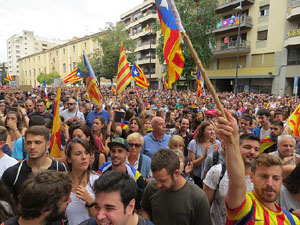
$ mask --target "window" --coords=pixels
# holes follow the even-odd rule
[[[56,56],[58,56],[58,49],[56,52]]]
[[[73,62],[73,71],[76,67],[76,62]]]
[[[288,49],[287,64],[290,65],[300,65],[300,48],[295,48],[291,49]]]
[[[265,31],[258,31],[257,36],[257,40],[267,40],[268,32],[268,30],[263,30]]]
[[[66,64],[64,62],[63,67],[63,72],[66,73]]]
[[[65,55],[65,47],[63,50],[63,55]]]
[[[75,45],[73,45],[73,52],[75,52]]]
[[[84,42],[84,48],[86,51],[87,46],[86,42]]]
[[[265,5],[267,6],[260,7],[259,17],[260,16],[268,16],[269,14],[269,5]]]

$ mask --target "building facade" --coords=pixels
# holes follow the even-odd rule
[[[37,76],[41,73],[46,73],[57,72],[62,78],[69,74],[77,67],[77,63],[79,63],[84,50],[88,54],[89,54],[100,48],[97,38],[103,34],[101,32],[90,35],[81,38],[74,38],[73,40],[61,45],[58,45],[54,47],[19,59],[20,83],[22,85],[31,85],[34,87],[40,85],[37,81]]]
[[[60,44],[64,43],[65,41],[56,40],[52,40],[35,36],[33,31],[29,31],[23,30],[22,34],[16,34],[10,37],[7,41],[7,55],[8,71],[10,75],[14,78],[14,82],[13,80],[12,83],[19,83],[19,79],[20,71],[19,67],[18,60],[19,59],[38,52],[44,51]]]
[[[151,24],[154,24],[158,18],[157,12],[155,4],[155,0],[144,0],[144,2],[129,11],[125,13],[120,16],[122,22],[126,25],[126,29],[128,30],[130,38],[137,41],[137,45],[135,51],[136,58],[136,62],[140,66],[147,78],[152,88],[159,88],[161,81],[162,67],[159,62],[158,58],[156,55],[156,46],[157,40],[160,34],[152,29]]]
[[[238,77],[237,81],[238,91],[260,92],[278,94],[292,94],[293,79],[299,69],[295,47],[300,44],[300,37],[297,30],[300,22],[299,18],[300,14],[300,0],[219,0],[219,5],[216,11],[220,16],[221,20],[214,31],[216,38],[216,45],[214,49],[214,59],[208,71],[209,76],[218,91],[234,91],[235,81],[236,76]],[[240,37],[238,42],[238,31],[240,28]]]

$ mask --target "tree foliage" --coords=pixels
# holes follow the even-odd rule
[[[119,59],[120,54],[121,44],[123,44],[128,62],[132,64],[135,60],[134,51],[136,45],[136,41],[130,39],[128,31],[125,30],[125,25],[118,23],[115,25],[112,23],[107,23],[107,27],[106,27],[104,36],[98,39],[100,43],[101,49],[103,54],[101,58],[101,66],[100,71],[102,76],[108,79],[112,79],[113,77],[117,75]]]
[[[208,68],[213,58],[213,53],[211,47],[215,45],[215,36],[211,31],[215,28],[217,23],[219,20],[219,16],[215,12],[217,5],[217,0],[203,0],[199,1],[191,0],[175,0],[178,11],[181,17],[182,23],[184,28],[192,43],[194,48],[203,64],[207,68]],[[183,74],[189,81],[191,78],[191,73],[195,71],[195,63],[186,45],[182,44],[181,46],[185,60]],[[163,45],[164,39],[163,35],[161,35],[157,49],[157,54],[161,65],[164,61],[163,50]]]
[[[40,73],[37,78],[37,81],[41,84],[45,83],[44,82],[44,78],[46,80],[46,84],[49,85],[51,85],[51,79],[60,78],[62,77],[56,72],[52,72],[48,74],[42,73]]]

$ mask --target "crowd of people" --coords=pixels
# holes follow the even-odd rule
[[[235,94],[227,92],[218,93],[218,97],[225,110],[226,118],[217,108],[214,100],[208,91],[199,100],[196,92],[188,90],[159,90],[127,89],[120,95],[114,95],[110,88],[101,88],[102,103],[98,105],[88,98],[86,90],[80,87],[66,87],[62,89],[59,112],[61,123],[60,129],[61,149],[60,156],[56,158],[50,156],[50,145],[56,90],[50,87],[46,100],[42,89],[36,87],[30,92],[7,93],[3,89],[0,95],[0,222],[5,225],[54,224],[142,225],[147,224],[170,225],[279,224],[300,224],[300,146],[299,137],[293,136],[288,122],[291,115],[298,107],[299,99],[285,95],[281,96],[266,94],[244,93]]]

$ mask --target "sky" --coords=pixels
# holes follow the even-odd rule
[[[21,34],[23,30],[33,31],[35,36],[51,39],[58,39],[62,40],[71,39],[75,36],[80,37],[98,32],[101,30],[105,29],[107,22],[116,22],[120,20],[120,15],[141,4],[144,0],[0,0],[0,13],[1,17],[0,28],[0,62],[7,62],[6,40],[15,34]]]

